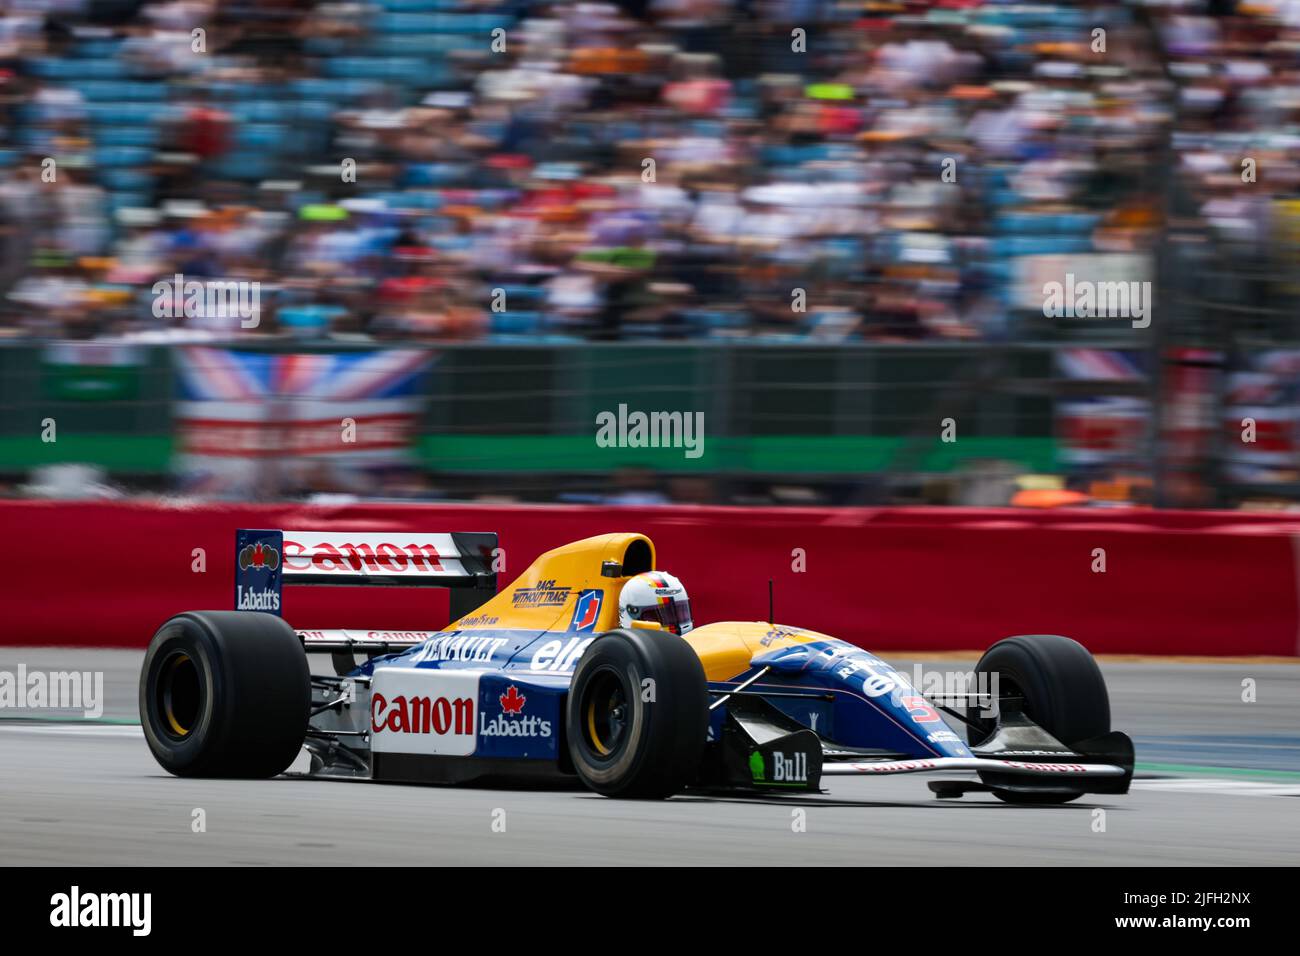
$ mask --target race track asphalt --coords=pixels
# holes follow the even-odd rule
[[[608,800],[580,789],[522,790],[417,787],[283,777],[269,781],[182,780],[168,776],[154,761],[135,722],[139,652],[0,647],[0,669],[103,671],[107,703],[100,721],[32,719],[21,711],[0,711],[0,862],[12,865],[160,864],[481,865],[554,864],[826,864],[1295,865],[1300,856],[1300,666],[1289,664],[1104,663],[1112,699],[1113,725],[1134,735],[1140,775],[1127,797],[1089,797],[1063,807],[1012,807],[980,794],[943,802],[930,795],[922,775],[824,780],[828,794],[805,797],[743,798],[690,795],[653,803]],[[1257,701],[1242,701],[1242,680],[1254,680]],[[207,830],[195,833],[195,811],[202,809]]]

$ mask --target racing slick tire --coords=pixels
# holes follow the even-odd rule
[[[1000,696],[1023,696],[1025,715],[1066,746],[1110,733],[1110,713],[1108,693],[1102,674],[1093,656],[1078,642],[1060,635],[1021,635],[1004,639],[987,650],[976,666],[977,684],[981,673],[998,674]],[[1080,792],[1041,792],[995,789],[993,794],[1005,802],[1027,804],[1061,804],[1082,796]],[[971,723],[967,738],[973,747],[993,733],[994,723]],[[980,772],[981,779],[992,787],[1007,780],[995,774]]]
[[[669,632],[632,629],[611,631],[599,636],[585,651],[576,668],[568,696],[566,730],[569,753],[578,776],[592,790],[611,797],[662,799],[677,793],[698,776],[709,720],[707,682],[699,656],[685,640]]]
[[[272,614],[246,611],[199,611],[180,614],[164,623],[153,637],[143,663],[139,691],[140,720],[150,749],[163,768],[176,776],[265,778],[280,774],[295,760],[306,737],[311,701],[311,682],[306,656],[298,636],[286,621]]]

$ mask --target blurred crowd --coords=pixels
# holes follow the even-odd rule
[[[48,341],[52,350],[209,341],[570,343],[641,340],[1055,342],[1051,384],[1063,475],[1025,475],[1019,464],[978,463],[908,491],[918,501],[1046,503],[1148,501],[1157,457],[1167,462],[1165,502],[1211,503],[1225,460],[1236,482],[1300,492],[1299,364],[1300,306],[1300,1],[1136,0],[1084,4],[921,0],[377,0],[319,3],[302,0],[0,0],[0,341]],[[1069,273],[1099,280],[1155,280],[1155,331],[1047,317],[1043,284]],[[600,500],[806,500],[808,488],[718,488],[624,469]],[[1267,440],[1245,446],[1230,434],[1245,416],[1258,423]],[[884,499],[854,484],[813,497]],[[972,361],[981,388],[1002,373]],[[46,363],[109,361],[47,352]]]
[[[1097,255],[1132,257],[1141,273],[1167,227],[1166,196],[1175,172],[1185,183],[1201,241],[1300,246],[1297,212],[1300,15],[1296,2],[1094,4],[791,0],[627,0],[605,3],[475,0],[375,0],[369,3],[11,0],[0,4],[0,288],[5,298],[0,334],[82,338],[110,335],[160,341],[274,334],[419,340],[561,341],[587,339],[755,337],[822,340],[1007,339],[1044,333],[1042,316],[1018,289],[1034,263]],[[156,282],[258,282],[259,321],[157,308]],[[1256,159],[1258,178],[1243,187],[1240,158]]]

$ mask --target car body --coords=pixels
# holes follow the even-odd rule
[[[930,784],[940,797],[981,789],[1011,800],[1062,802],[1086,792],[1125,793],[1132,774],[1132,747],[1125,735],[1111,732],[1103,683],[1097,705],[1106,712],[1072,731],[1087,738],[1063,742],[1030,715],[1049,712],[1036,674],[1015,672],[1023,687],[994,699],[932,703],[900,671],[861,647],[825,634],[771,622],[735,621],[701,624],[680,637],[642,621],[620,629],[618,593],[629,577],[656,568],[656,548],[646,536],[625,531],[579,540],[542,554],[508,586],[497,592],[497,539],[490,533],[406,534],[240,530],[237,537],[236,607],[251,620],[283,612],[283,587],[297,584],[426,585],[450,588],[453,621],[432,631],[293,630],[304,652],[331,655],[336,673],[312,675],[309,721],[302,740],[312,756],[309,774],[443,784],[573,776],[609,795],[668,795],[687,787],[763,792],[819,791],[826,776],[949,771],[981,779]],[[209,719],[189,709],[178,723],[167,702],[187,695],[165,687],[167,668],[147,660],[140,698],[155,755],[172,771],[154,739]],[[1016,639],[1031,657],[1048,644],[1070,659],[1065,683],[1095,697],[1100,674],[1083,648],[1063,638]],[[674,767],[650,782],[644,764],[652,760]],[[625,773],[602,776],[622,747]],[[632,747],[661,748],[632,760]]]

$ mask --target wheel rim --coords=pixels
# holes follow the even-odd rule
[[[629,719],[629,704],[622,680],[613,668],[603,668],[592,675],[584,692],[580,711],[582,718],[582,737],[587,748],[601,758],[609,758],[619,750],[626,736]]]
[[[198,668],[193,659],[185,652],[177,652],[167,659],[161,668],[158,686],[158,710],[163,719],[162,728],[166,734],[174,739],[181,740],[189,736],[197,724],[200,711],[202,692]]]

